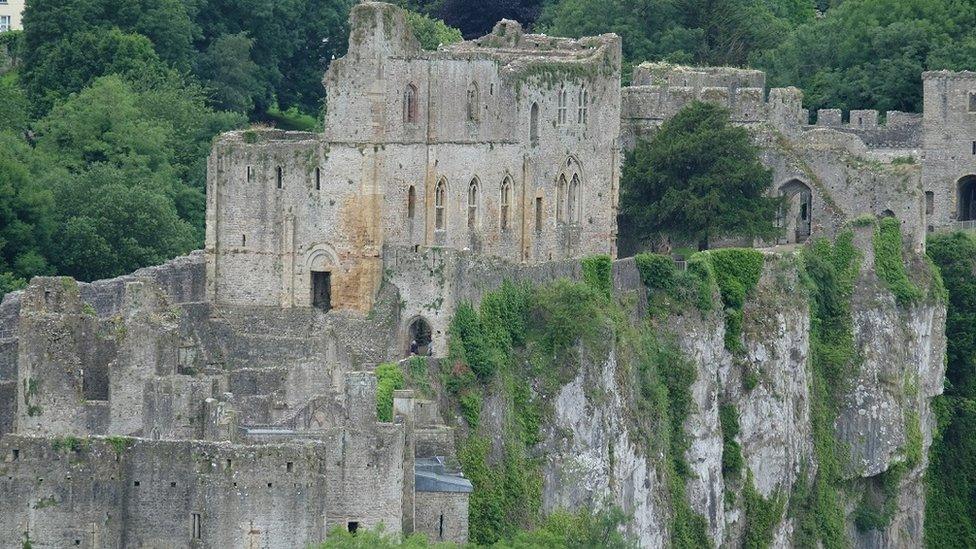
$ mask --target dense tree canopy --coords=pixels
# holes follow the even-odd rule
[[[632,238],[645,239],[665,235],[678,239],[707,244],[712,239],[727,237],[770,237],[776,235],[775,216],[780,200],[765,196],[772,183],[772,173],[759,162],[758,151],[746,129],[731,125],[728,111],[712,104],[693,102],[664,124],[650,140],[640,142],[625,162],[621,184],[621,211],[624,225]]]

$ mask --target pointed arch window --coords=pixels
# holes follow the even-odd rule
[[[502,182],[500,203],[501,205],[500,209],[501,213],[500,227],[502,231],[507,230],[509,225],[512,187],[510,178],[506,177]]]
[[[583,125],[587,124],[588,108],[588,92],[585,87],[581,87],[578,94],[578,118],[577,123]]]
[[[533,103],[530,112],[530,143],[534,146],[538,144],[539,138],[539,107],[538,103]]]
[[[557,121],[558,125],[565,125],[567,122],[567,92],[565,88],[563,88],[558,92],[557,103]]]
[[[477,177],[470,182],[467,197],[467,223],[469,228],[474,228],[477,226],[478,206],[478,184]]]
[[[418,120],[418,89],[413,83],[409,83],[404,91],[403,104],[403,118],[405,123],[416,123]]]
[[[446,180],[441,180],[435,187],[434,205],[435,213],[435,230],[444,230],[446,226],[445,193],[446,194]]]
[[[581,216],[580,207],[580,188],[581,186],[579,176],[578,174],[573,174],[572,179],[570,183],[568,197],[568,222],[576,224],[580,223]]]
[[[560,175],[557,185],[556,208],[556,219],[558,223],[563,223],[566,221],[565,216],[565,208],[567,193],[567,181],[565,175]]]
[[[468,122],[478,122],[480,111],[480,95],[478,86],[476,82],[472,82],[467,89],[467,118]]]

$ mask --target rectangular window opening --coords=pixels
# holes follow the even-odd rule
[[[312,306],[328,312],[331,308],[331,272],[320,272],[312,271],[311,276]]]
[[[317,190],[321,190],[321,172],[320,168],[317,167],[315,170],[315,189]]]
[[[19,449],[13,449],[12,452],[12,459],[13,461],[17,461],[19,458]]]
[[[934,211],[934,193],[931,191],[925,191],[925,211],[926,215],[932,215]]]
[[[191,535],[193,540],[198,540],[202,539],[201,513],[191,513]]]
[[[535,204],[535,229],[538,234],[542,231],[542,213],[543,207],[542,197],[537,197]]]
[[[294,465],[293,462],[287,462],[286,465],[286,471],[290,473],[293,472]]]
[[[282,189],[283,187],[283,171],[281,167],[277,167],[276,172],[276,185],[278,189]]]

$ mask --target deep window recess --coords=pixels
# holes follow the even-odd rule
[[[312,289],[312,306],[327,312],[331,309],[331,272],[322,272],[314,271],[311,273]]]

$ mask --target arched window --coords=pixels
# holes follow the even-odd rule
[[[568,203],[568,223],[579,223],[581,218],[580,213],[580,180],[578,174],[573,174],[569,188]]]
[[[407,85],[407,86],[404,92],[403,105],[404,110],[403,115],[404,122],[409,123],[416,123],[418,120],[418,92],[417,87],[411,83]]]
[[[435,190],[434,204],[435,214],[435,230],[444,230],[446,225],[445,195],[446,191],[446,182],[444,179],[437,183]]]
[[[587,124],[588,106],[588,93],[585,87],[581,87],[578,94],[578,117],[577,124]]]
[[[560,175],[557,185],[556,208],[556,219],[558,223],[562,223],[566,221],[565,216],[565,207],[567,192],[567,183],[565,175]]]
[[[478,204],[478,183],[476,178],[470,182],[467,197],[467,223],[469,228],[475,228],[477,224]]]
[[[533,103],[531,107],[530,116],[530,142],[533,146],[538,144],[539,138],[539,108],[538,103]]]
[[[511,179],[507,176],[502,183],[500,205],[501,216],[500,227],[503,232],[508,229],[510,212],[511,196]]]
[[[407,205],[407,216],[409,219],[413,219],[415,214],[415,203],[416,199],[415,194],[415,186],[411,185],[408,190]]]
[[[960,221],[969,221],[976,220],[976,176],[972,175],[968,175],[960,179],[957,184],[957,194],[958,206],[957,219]]]
[[[557,103],[557,121],[558,125],[565,125],[567,121],[567,92],[564,87],[558,92]]]
[[[467,120],[470,122],[476,122],[479,120],[480,108],[480,98],[478,86],[476,82],[472,82],[467,89]]]

